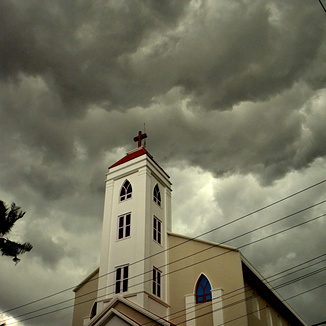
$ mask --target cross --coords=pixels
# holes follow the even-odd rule
[[[141,147],[142,145],[142,139],[143,139],[147,138],[147,134],[145,132],[143,135],[141,131],[139,131],[138,134],[139,135],[135,137],[132,139],[136,142],[138,142],[138,147]]]

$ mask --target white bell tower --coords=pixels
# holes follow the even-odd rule
[[[167,232],[171,230],[171,184],[169,177],[142,145],[142,139],[148,137],[140,132],[133,140],[138,142],[138,147],[128,153],[120,160],[109,167],[109,171],[106,176],[106,184],[100,260],[98,295],[98,312],[116,295],[121,295],[156,314],[162,316],[166,315],[168,310],[167,264]]]

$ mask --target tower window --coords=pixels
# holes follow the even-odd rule
[[[120,293],[125,292],[128,290],[128,281],[129,265],[125,265],[123,266],[117,267],[115,271],[115,292],[116,294]]]
[[[153,294],[157,296],[157,297],[161,297],[161,271],[155,268],[153,268],[153,277],[152,290]]]
[[[130,236],[131,215],[132,214],[128,213],[118,217],[118,239],[121,239],[126,238]]]
[[[126,179],[122,186],[120,193],[120,201],[123,201],[132,197],[132,188],[131,183],[127,180]]]
[[[212,300],[211,290],[211,286],[207,278],[202,274],[198,280],[196,287],[196,303],[202,303],[207,302]]]
[[[160,207],[161,205],[161,198],[160,191],[158,185],[159,184],[156,184],[153,191],[153,201],[159,205]]]
[[[154,216],[153,219],[153,240],[160,244],[161,244],[161,228],[162,222]]]

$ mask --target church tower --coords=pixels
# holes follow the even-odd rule
[[[133,139],[139,144],[137,148],[127,153],[126,156],[109,167],[109,171],[106,176],[105,198],[102,233],[98,291],[97,299],[99,311],[116,295],[120,295],[132,301],[142,307],[160,316],[167,315],[168,286],[166,281],[167,267],[167,233],[171,228],[171,183],[167,174],[154,160],[147,150],[142,145],[142,139],[148,137],[139,131],[138,136]]]
[[[75,295],[73,326],[128,325],[152,325],[169,326],[173,325],[200,326],[226,325],[237,326],[278,325],[307,326],[259,274],[241,254],[238,249],[199,239],[171,233],[171,184],[169,177],[142,145],[142,141],[147,135],[139,132],[135,140],[138,146],[121,159],[109,167],[106,180],[100,262],[100,266],[74,289]]]

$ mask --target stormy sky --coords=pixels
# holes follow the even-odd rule
[[[22,261],[16,266],[9,257],[0,257],[0,322],[6,320],[8,325],[71,325],[73,291],[69,291],[98,266],[104,194],[104,180],[107,168],[136,146],[132,139],[146,125],[147,149],[171,177],[173,185],[172,202],[173,231],[190,236],[207,233],[201,238],[241,248],[244,255],[264,277],[282,277],[272,283],[285,300],[292,297],[288,302],[309,325],[325,320],[325,257],[326,239],[325,204],[326,130],[326,15],[318,0],[224,0],[160,1],[58,0],[50,1],[0,0],[0,199],[8,203],[14,202],[27,212],[25,217],[16,224],[10,235],[11,240],[31,242],[34,246],[31,252],[21,256]],[[245,218],[241,217],[311,186],[307,190]],[[287,269],[296,267],[297,273],[283,277]],[[235,240],[230,240],[253,229],[257,230]]]

